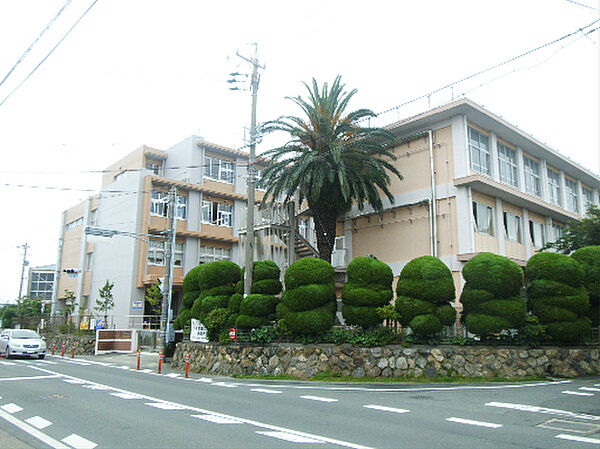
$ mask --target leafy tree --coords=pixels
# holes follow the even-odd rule
[[[158,282],[152,285],[148,288],[146,290],[145,300],[149,302],[152,308],[152,311],[156,314],[160,314],[161,310],[163,297],[163,293],[161,287],[161,282],[159,279]]]
[[[110,283],[107,279],[105,285],[99,289],[99,293],[100,299],[96,299],[96,307],[93,308],[100,313],[103,313],[104,317],[104,327],[107,323],[107,319],[108,311],[114,308],[114,302],[112,290],[114,283]]]
[[[565,254],[569,254],[583,247],[600,245],[600,208],[593,204],[588,210],[585,217],[580,221],[573,221],[565,225],[563,229],[562,236],[554,242],[549,243],[542,249],[555,249]]]
[[[13,304],[9,304],[0,309],[0,318],[2,322],[2,328],[12,328],[14,321],[18,316],[18,310],[17,305]]]
[[[65,289],[65,312],[67,319],[70,324],[71,320],[71,317],[75,310],[76,309],[75,296],[74,292],[67,289]]]
[[[346,109],[356,90],[347,93],[339,75],[330,86],[325,82],[320,89],[316,79],[312,80],[312,87],[304,83],[309,97],[287,97],[303,111],[303,117],[283,116],[264,125],[265,132],[282,131],[290,135],[290,140],[282,146],[269,151],[264,154],[272,159],[272,163],[263,171],[261,182],[266,189],[266,197],[276,198],[284,197],[287,202],[296,194],[300,202],[306,200],[316,222],[317,244],[320,258],[330,263],[334,242],[337,217],[347,212],[354,203],[362,210],[366,202],[380,213],[383,209],[380,193],[384,194],[393,203],[393,197],[389,189],[392,174],[402,179],[401,173],[388,161],[396,159],[390,144],[396,142],[396,137],[389,131],[381,128],[362,126],[363,121],[377,115],[371,110],[361,109],[347,113]]]

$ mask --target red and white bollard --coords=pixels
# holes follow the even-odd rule
[[[158,374],[161,374],[162,366],[163,352],[162,349],[159,353],[158,371]]]
[[[65,347],[65,341],[62,342],[61,357],[64,357]]]
[[[52,355],[54,355],[55,354],[56,340],[53,340],[52,349]]]
[[[188,378],[189,376],[190,357],[190,353],[188,351],[186,354],[186,365],[185,378]]]
[[[72,357],[70,358],[74,358],[75,352],[76,352],[77,344],[79,343],[75,342],[74,341],[72,352]]]
[[[141,348],[138,348],[137,366],[137,370],[140,370],[141,354]]]

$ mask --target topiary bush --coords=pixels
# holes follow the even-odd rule
[[[465,264],[462,273],[466,282],[460,299],[463,306],[463,313],[464,321],[468,331],[481,337],[485,338],[505,330],[521,328],[525,324],[526,312],[526,304],[522,292],[524,277],[523,271],[519,265],[505,257],[490,253],[480,253]]]
[[[592,326],[599,326],[600,316],[600,246],[587,246],[577,250],[570,256],[574,259],[581,265],[584,270],[584,275],[583,284],[587,291],[589,297],[590,307],[588,316],[592,322]]]
[[[432,337],[441,331],[443,326],[450,326],[456,321],[456,310],[449,304],[455,297],[455,289],[451,271],[443,262],[432,256],[422,256],[412,260],[403,268],[396,287],[397,297],[395,306],[401,325],[410,327],[412,333],[421,338]]]
[[[317,335],[328,331],[334,324],[337,307],[334,279],[333,280],[334,270],[331,264],[321,259],[313,258],[303,258],[292,264],[286,271],[284,280],[286,289],[283,294],[281,300],[276,309],[283,325],[293,333],[302,336]]]
[[[576,259],[559,253],[545,252],[540,252],[530,258],[525,269],[528,284],[527,293],[527,301],[528,309],[539,318],[539,322],[546,327],[546,334],[555,342],[565,344],[574,344],[581,343],[591,332],[591,322],[587,316],[589,311],[589,300],[588,293],[583,284],[585,272],[583,268]]]
[[[390,267],[381,261],[367,257],[357,257],[348,265],[347,272],[348,280],[342,291],[342,313],[346,323],[352,325],[358,325],[365,329],[371,328],[382,324],[383,320],[377,312],[377,308],[384,306],[390,302],[393,297],[392,283],[393,279],[393,273]]]
[[[198,283],[198,275],[205,265],[198,265],[189,271],[184,278],[183,283],[183,294],[182,301],[183,307],[178,317],[175,319],[174,324],[175,329],[184,329],[185,327],[190,325],[190,321],[192,317],[192,309],[195,302],[201,293]]]

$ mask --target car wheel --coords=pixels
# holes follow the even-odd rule
[[[41,354],[39,355],[38,356],[39,359],[44,359],[45,358],[45,354]]]

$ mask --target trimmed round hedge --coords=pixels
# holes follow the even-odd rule
[[[590,307],[588,316],[592,322],[592,326],[598,326],[600,319],[600,246],[587,246],[577,250],[570,256],[574,259],[581,265],[584,270],[584,285],[589,295]]]
[[[200,289],[198,285],[198,274],[202,269],[204,265],[198,265],[189,271],[184,278],[183,283],[183,288],[184,292],[199,291]]]
[[[379,260],[367,257],[357,257],[350,262],[347,269],[348,282],[344,286],[342,290],[342,314],[346,323],[352,325],[358,325],[366,329],[382,324],[383,320],[377,313],[377,308],[388,304],[393,296],[392,284],[393,278],[393,272],[389,266]]]
[[[276,310],[280,318],[286,325],[289,330],[298,335],[317,335],[325,332],[333,326],[337,307],[335,288],[333,277],[334,271],[331,264],[321,259],[311,258],[303,258],[292,264],[285,273],[285,283],[286,289]]]
[[[184,307],[181,311],[177,318],[174,321],[174,327],[177,331],[178,330],[184,329],[185,326],[190,324],[190,323],[192,316],[192,311],[188,308]]]
[[[465,264],[462,273],[466,282],[460,299],[463,306],[463,318],[468,331],[474,334],[484,338],[508,329],[520,329],[525,323],[527,308],[522,292],[524,277],[523,271],[519,265],[505,257],[490,253],[480,253]]]
[[[234,286],[241,279],[241,270],[239,266],[233,262],[227,260],[223,260],[200,265],[201,269],[197,271],[198,284],[200,291],[205,290],[220,286],[229,285]]]
[[[243,328],[253,328],[267,324],[269,321],[269,317],[274,314],[277,303],[277,299],[271,295],[251,294],[242,300],[240,307],[240,312],[238,317],[236,320],[236,326]]]
[[[540,323],[546,326],[546,334],[556,342],[567,344],[581,343],[591,332],[591,322],[587,316],[589,311],[589,298],[587,290],[583,285],[584,275],[584,268],[573,258],[559,253],[541,252],[531,257],[526,265],[526,277],[529,282],[527,291],[528,309],[539,318]]]
[[[449,303],[455,299],[455,289],[451,271],[444,263],[434,256],[422,256],[412,260],[403,268],[396,287],[397,295],[395,306],[401,325],[409,327],[414,334],[422,338],[434,336],[440,332],[443,326],[452,325],[456,319],[456,311]]]

